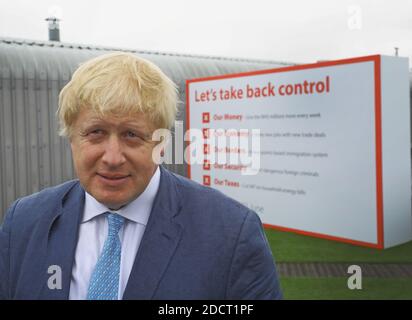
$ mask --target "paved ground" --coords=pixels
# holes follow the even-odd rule
[[[347,273],[350,263],[341,264],[333,263],[277,263],[277,268],[280,276],[287,277],[346,277],[351,274]],[[394,278],[392,277],[407,278],[412,277],[412,264],[380,264],[362,263],[357,265],[361,266],[362,275],[363,277],[386,278]]]

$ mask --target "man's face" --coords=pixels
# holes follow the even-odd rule
[[[96,200],[110,208],[115,210],[127,204],[135,199],[145,190],[157,167],[152,158],[152,153],[155,143],[151,141],[152,133],[155,128],[143,113],[136,116],[117,116],[112,115],[100,116],[91,110],[82,109],[74,123],[70,140],[75,169],[80,182],[87,192],[93,196]]]

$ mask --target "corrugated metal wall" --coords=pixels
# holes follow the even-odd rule
[[[71,152],[67,141],[58,136],[56,113],[59,93],[61,89],[69,80],[73,72],[80,63],[92,57],[115,50],[102,48],[47,42],[38,42],[0,38],[0,224],[7,208],[17,198],[39,191],[44,188],[75,178],[71,157]],[[181,104],[178,119],[185,122],[185,81],[192,78],[278,67],[286,64],[272,62],[193,56],[129,50],[157,64],[179,87]],[[186,176],[186,165],[167,165],[170,170]]]

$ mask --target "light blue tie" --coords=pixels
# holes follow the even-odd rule
[[[91,277],[89,284],[87,299],[90,300],[117,300],[118,298],[121,253],[121,244],[118,233],[123,224],[125,219],[121,216],[115,213],[108,212],[107,218],[108,222],[108,235],[105,241],[103,249]]]

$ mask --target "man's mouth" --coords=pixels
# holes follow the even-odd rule
[[[118,184],[123,182],[131,175],[117,174],[111,174],[101,173],[97,173],[97,176],[103,181],[110,184]]]
[[[130,175],[116,175],[104,174],[96,173],[100,176],[106,179],[115,180],[126,178]]]

